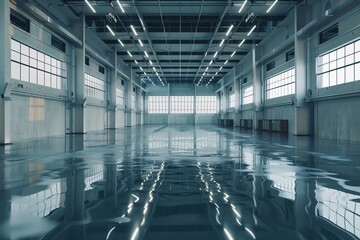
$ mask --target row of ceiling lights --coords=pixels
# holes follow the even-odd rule
[[[164,84],[157,71],[155,67],[152,67],[156,75],[163,86],[164,86]],[[143,69],[144,68],[140,67],[144,74],[150,82],[154,85],[156,85],[154,83]],[[138,34],[136,30],[133,25],[130,25],[130,27],[132,31],[135,36],[138,36]],[[106,25],[106,27],[110,33],[114,36],[116,36],[114,32],[109,25]],[[89,0],[85,0],[85,1],[90,8],[95,14],[96,12],[96,11],[93,7],[88,1]],[[125,11],[121,4],[119,0],[116,1],[123,14]],[[139,17],[142,26],[145,32],[145,25],[142,19],[140,18]],[[143,42],[138,38],[139,45],[142,47],[144,46]],[[117,39],[121,46],[124,47],[126,47],[125,46],[121,40],[119,39]],[[147,52],[145,50],[144,52],[145,58],[149,58],[149,56]],[[127,51],[127,53],[132,59],[133,57],[133,56],[130,51]],[[151,66],[153,66],[153,62],[149,59],[149,62]],[[134,61],[138,66],[139,64],[136,59]]]
[[[206,73],[213,62],[213,60],[211,60],[208,67],[205,70],[205,71],[200,79],[197,84],[198,87],[201,83],[206,74]],[[219,69],[212,77],[208,82],[206,85],[207,87],[209,84],[214,78],[218,73],[218,72],[222,70],[223,66],[222,65]],[[279,0],[275,0],[265,13],[269,13],[270,11],[275,5],[278,1]],[[240,13],[244,8],[246,5],[248,1],[249,0],[245,0],[245,1],[241,6],[238,12]],[[250,36],[257,26],[258,25],[254,25],[251,29],[247,34],[247,37]],[[226,33],[226,38],[230,33],[234,26],[232,25],[231,25]],[[225,41],[225,38],[223,38],[220,43],[219,46],[221,48]],[[244,39],[239,43],[238,47],[241,47],[245,41],[245,39]],[[220,51],[216,51],[213,57],[214,59],[218,56],[219,52]],[[236,50],[230,55],[230,59],[231,58],[236,54]],[[224,63],[225,66],[228,62],[228,60],[227,59]],[[206,57],[208,53],[206,51],[205,55]]]
[[[209,69],[209,66],[211,66],[213,62],[213,60],[211,60],[208,66],[200,79],[197,84],[199,86],[203,79],[206,73]],[[221,66],[218,71],[212,77],[205,86],[208,86],[214,78],[218,73],[218,72],[222,70],[223,66]],[[275,0],[265,13],[269,13],[270,11],[275,5],[278,1],[279,0]],[[154,66],[153,69],[156,75],[163,86],[164,86],[164,84],[158,73],[155,68]],[[155,85],[151,79],[149,77],[142,67],[140,67],[144,74],[153,85]],[[126,12],[125,11],[121,4],[119,0],[116,0],[119,7],[124,14]],[[240,6],[239,13],[240,13],[246,5],[248,1],[249,0],[245,0],[241,7]],[[231,25],[226,33],[226,37],[229,36],[234,26],[232,25]],[[257,26],[255,24],[247,34],[247,36],[250,36]],[[87,1],[89,0],[85,0],[85,1],[90,8],[95,14],[96,12],[92,5]],[[132,30],[135,36],[138,36],[137,32],[133,25],[129,25]],[[115,34],[108,24],[106,26],[107,28],[112,35],[115,36]],[[145,27],[144,23],[141,18],[139,18],[142,26],[145,32]],[[220,42],[219,47],[222,47],[225,41],[225,38]],[[219,52],[220,51],[216,51],[213,57],[214,59],[218,56]],[[238,47],[241,47],[242,45],[245,41],[245,39],[244,39],[239,43]],[[144,46],[140,38],[138,41],[141,47],[143,47]],[[119,39],[117,39],[123,48],[124,46],[123,42]],[[148,53],[144,50],[145,58],[149,57]],[[236,53],[236,49],[230,56],[232,58]],[[132,59],[133,55],[128,51],[127,52],[128,54]],[[153,63],[149,58],[149,62],[152,67]],[[136,59],[134,61],[138,66],[139,64]],[[228,60],[227,59],[224,63],[225,66],[228,62]],[[208,53],[206,51],[205,55],[206,57]]]

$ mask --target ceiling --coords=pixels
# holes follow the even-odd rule
[[[242,1],[220,0],[183,0],[179,1],[149,0],[87,0],[96,12],[93,12],[85,0],[55,0],[76,15],[85,13],[87,26],[92,30],[111,48],[116,48],[118,56],[148,83],[164,85],[168,83],[185,83],[204,84],[215,83],[243,59],[246,54],[251,50],[253,44],[258,44],[278,23],[284,19],[292,8],[302,0],[278,0],[271,10],[267,13],[268,9],[274,4],[275,0],[254,0]],[[248,34],[256,24],[256,27],[248,37]],[[114,37],[106,25],[115,33]],[[228,34],[229,26],[233,26],[230,32]],[[131,29],[132,24],[137,34]],[[243,43],[239,48],[239,44],[245,39]],[[121,45],[118,39],[125,45]],[[145,56],[144,50],[149,56]],[[119,6],[118,1],[124,11]],[[142,41],[142,46],[138,39]],[[220,45],[224,38],[224,42]]]

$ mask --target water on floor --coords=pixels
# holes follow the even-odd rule
[[[187,126],[148,126],[80,135],[44,139],[28,142],[21,142],[1,148],[0,169],[0,207],[0,239],[38,239],[45,240],[92,239],[96,240],[129,239],[184,240],[197,239],[251,239],[360,239],[360,145],[327,141],[313,141],[306,137],[296,137],[265,133],[242,132],[238,129],[225,129],[212,126],[201,127]]]

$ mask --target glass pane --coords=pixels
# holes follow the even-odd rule
[[[20,43],[19,42],[12,39],[11,40],[11,49],[15,51],[20,52]]]
[[[332,71],[330,73],[330,81],[329,86],[333,86],[337,84],[336,83],[337,74],[336,70]]]
[[[345,75],[344,68],[341,68],[337,70],[337,84],[343,84],[345,81]]]
[[[20,53],[13,51],[11,51],[11,60],[15,61],[20,62]]]
[[[345,47],[345,55],[349,55],[354,53],[354,43],[352,43],[348,45]]]
[[[11,78],[14,79],[20,80],[20,64],[18,63],[16,63],[12,61],[11,64]]]
[[[21,44],[21,54],[28,56],[30,56],[30,50],[28,46]]]
[[[350,82],[354,81],[354,65],[353,65],[346,67],[345,72],[345,76],[346,74],[345,80],[347,83]]]
[[[360,63],[357,63],[355,66],[355,81],[356,81],[360,80]]]
[[[337,50],[337,58],[341,58],[344,57],[345,53],[345,52],[344,48],[341,48]]]
[[[43,71],[39,71],[38,69],[38,84],[41,85],[45,85],[45,79],[44,81],[45,77],[44,72]]]
[[[28,82],[29,80],[29,67],[27,66],[21,65],[21,80],[24,81]]]
[[[37,70],[34,68],[30,68],[30,81],[31,83],[35,83],[36,85],[37,81]]]
[[[31,48],[30,51],[30,57],[34,59],[37,59],[37,51],[36,50]]]

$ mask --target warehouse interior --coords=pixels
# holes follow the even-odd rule
[[[0,8],[0,240],[119,239],[319,239],[323,240],[360,239],[360,0],[53,0],[1,0]]]

